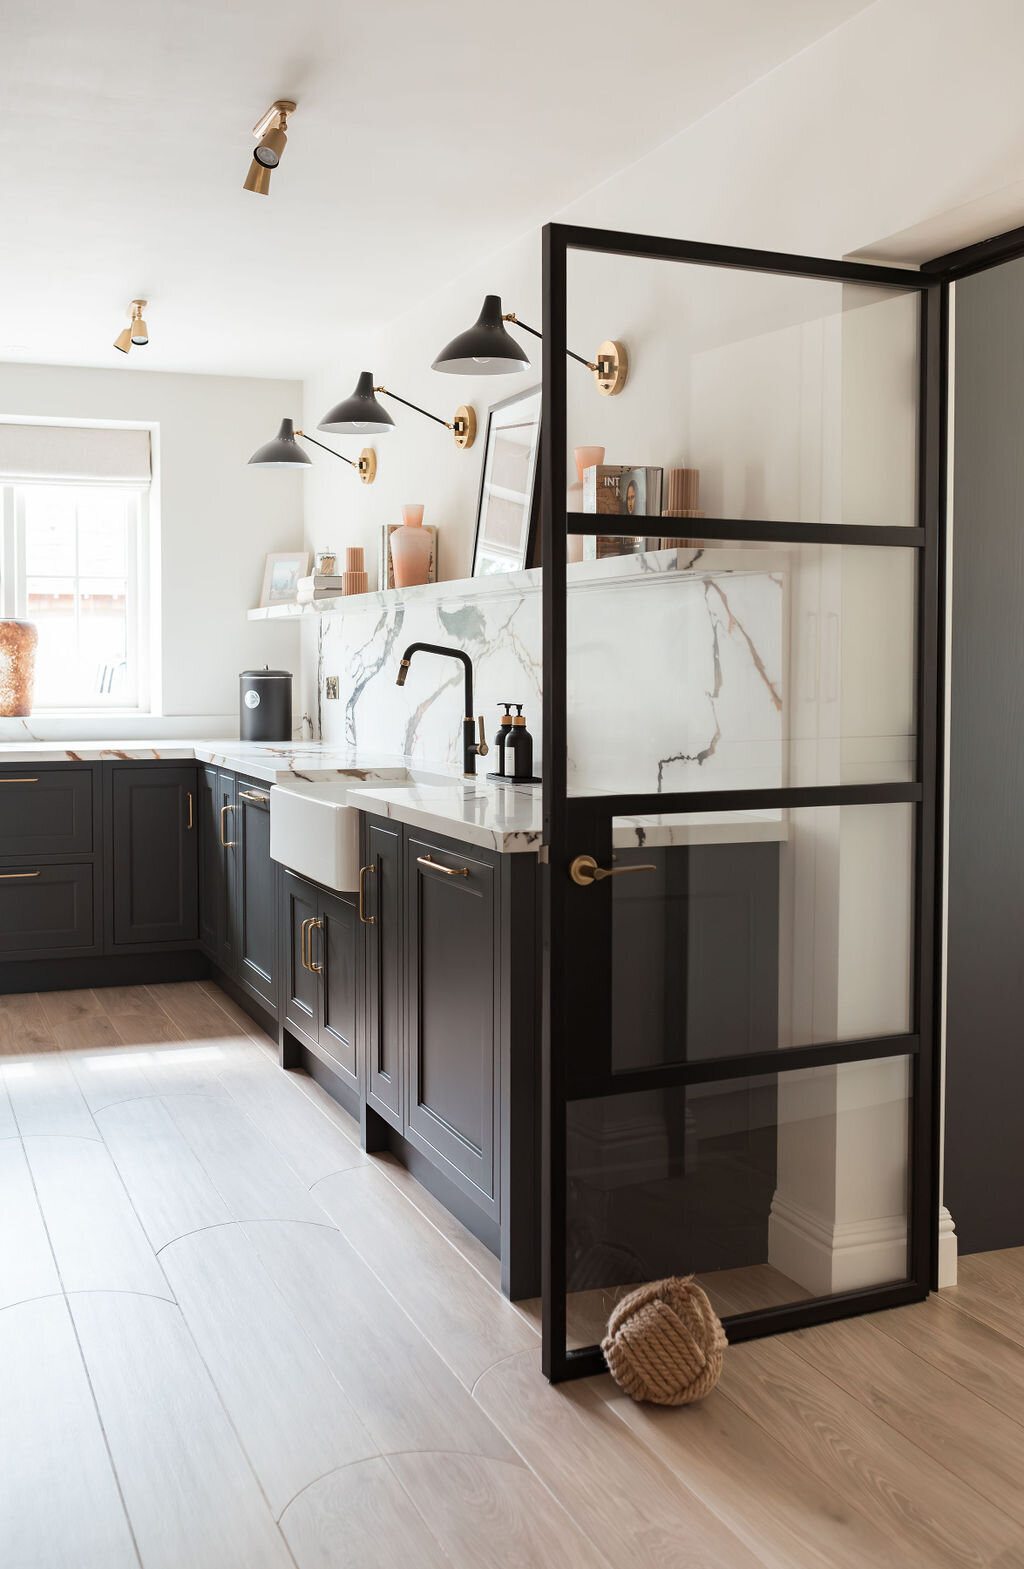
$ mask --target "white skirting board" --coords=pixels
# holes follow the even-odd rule
[[[903,1215],[829,1224],[778,1194],[774,1196],[769,1224],[769,1263],[816,1296],[865,1288],[906,1277],[907,1220]],[[943,1207],[940,1213],[939,1236],[939,1287],[956,1284],[957,1247],[954,1223],[948,1210]]]

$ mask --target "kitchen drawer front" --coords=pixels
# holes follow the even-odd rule
[[[0,858],[90,854],[94,848],[93,770],[88,767],[63,766],[46,768],[9,769],[0,765]]]
[[[95,948],[97,929],[94,890],[94,867],[90,862],[68,865],[48,865],[32,868],[0,866],[0,958],[76,952]]]

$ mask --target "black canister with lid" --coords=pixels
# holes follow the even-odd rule
[[[280,670],[250,670],[240,674],[240,740],[253,742],[290,742],[292,738],[292,673]]]

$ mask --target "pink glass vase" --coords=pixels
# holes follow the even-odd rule
[[[583,512],[583,472],[585,468],[603,463],[605,455],[605,447],[589,446],[574,448],[574,456],[577,472],[577,482],[567,487],[567,512]],[[567,561],[576,562],[583,560],[584,536],[570,533],[567,538]]]
[[[426,584],[429,580],[430,563],[433,545],[431,533],[422,526],[423,504],[410,504],[402,507],[403,525],[393,531],[390,537],[391,553],[396,587],[405,587]]]

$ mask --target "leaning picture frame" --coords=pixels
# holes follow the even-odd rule
[[[267,553],[259,607],[264,608],[280,604],[295,603],[297,596],[298,579],[308,574],[310,554],[307,550]]]
[[[489,408],[479,490],[472,563],[472,577],[520,570],[535,564],[538,540],[540,424],[541,390],[537,385],[507,398]]]

